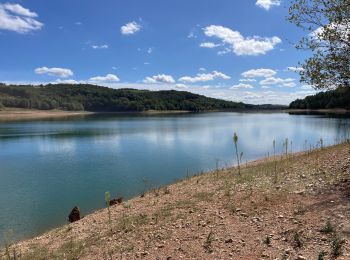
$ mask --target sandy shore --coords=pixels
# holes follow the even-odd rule
[[[15,244],[10,247],[10,253],[16,252],[23,259],[301,259],[350,259],[350,144],[346,143],[332,147],[283,157],[263,159],[244,166],[239,174],[237,168],[223,169],[199,175],[169,186],[153,190],[143,196],[132,199],[110,208],[111,214],[110,221],[107,208],[86,216],[81,220],[50,231],[38,237]],[[0,254],[6,256],[4,249]]]
[[[7,109],[3,110],[0,110],[0,121],[6,121],[27,120],[39,119],[50,118],[54,118],[65,117],[78,116],[89,115],[94,114],[94,113],[82,111],[72,111],[50,110],[37,110],[17,109]]]

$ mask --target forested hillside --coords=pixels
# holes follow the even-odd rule
[[[306,97],[305,99],[298,99],[294,101],[290,104],[289,108],[294,109],[324,109],[341,108],[350,109],[350,89],[345,87],[334,90],[327,91],[325,92],[321,92],[315,95]]]
[[[10,107],[45,110],[56,109],[75,111],[83,110],[97,112],[112,112],[135,111],[160,110],[183,110],[194,111],[227,110],[252,108],[255,106],[211,98],[187,92],[170,90],[171,91],[154,91],[130,89],[114,89],[92,85],[82,84],[78,85],[62,84],[51,84],[38,86],[22,85],[10,85],[0,84],[0,107]]]

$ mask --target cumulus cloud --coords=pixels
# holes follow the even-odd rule
[[[0,2],[0,29],[5,30],[14,31],[18,33],[26,33],[37,30],[41,29],[43,27],[43,23],[39,22],[35,18],[39,16],[34,12],[30,11],[30,10],[25,8],[18,4],[13,4],[9,3],[1,4]]]
[[[295,87],[296,85],[294,81],[296,80],[292,78],[290,78],[284,79],[276,77],[269,77],[259,81],[260,85],[280,85],[286,87]]]
[[[175,83],[175,81],[171,75],[160,74],[150,77],[146,77],[143,81],[144,83],[149,84],[165,83],[169,83],[171,84]]]
[[[271,77],[277,74],[276,70],[268,69],[260,68],[262,69],[254,69],[246,71],[241,74],[244,78],[248,78],[265,77]]]
[[[108,74],[105,76],[97,76],[90,78],[90,81],[95,82],[119,82],[120,80],[116,75],[112,74]]]
[[[256,36],[250,37],[246,37],[242,36],[240,32],[231,30],[232,29],[221,26],[216,25],[212,25],[203,29],[206,36],[211,37],[215,37],[221,40],[223,45],[228,47],[223,51],[219,52],[219,54],[224,54],[230,52],[232,52],[239,56],[244,55],[256,56],[265,54],[270,51],[274,49],[277,44],[281,43],[281,39],[276,36],[272,37],[264,37],[264,38]]]
[[[64,80],[58,79],[55,81],[55,83],[60,84],[79,84],[84,82],[80,82],[73,79],[68,79]]]
[[[105,44],[101,45],[92,45],[91,48],[94,49],[108,49],[109,47],[109,45]]]
[[[73,74],[72,70],[64,68],[57,68],[39,67],[41,68],[36,68],[35,71],[36,74],[46,74],[52,76],[60,77],[62,78],[66,78],[74,75],[74,72]]]
[[[237,89],[251,89],[255,88],[253,86],[249,84],[240,83],[236,85],[235,85],[229,88],[234,90]]]
[[[256,5],[266,10],[269,10],[271,7],[276,6],[280,6],[281,2],[280,0],[257,0]]]
[[[212,42],[204,42],[200,44],[200,47],[205,48],[211,48],[209,49],[215,48],[221,46],[220,44],[216,44]]]
[[[202,73],[198,74],[194,77],[186,76],[180,78],[179,80],[180,82],[191,83],[202,82],[206,82],[211,81],[217,79],[222,79],[227,80],[231,78],[231,77],[221,72],[215,71],[211,72],[213,73]]]
[[[188,87],[184,84],[177,84],[176,83],[175,88],[180,89],[187,89]]]
[[[256,82],[256,79],[250,78],[244,78],[246,79],[241,79],[238,81],[243,82]]]
[[[301,67],[287,67],[287,71],[298,72],[304,71],[305,70]]]
[[[134,21],[129,23],[128,23],[122,26],[121,29],[121,33],[124,35],[132,35],[138,32],[142,29],[142,26],[136,22]]]

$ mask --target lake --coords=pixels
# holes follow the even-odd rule
[[[0,241],[5,232],[12,229],[16,239],[27,238],[66,223],[69,212],[75,205],[79,206],[83,216],[104,206],[104,193],[109,190],[112,197],[121,196],[126,199],[138,195],[152,187],[168,184],[199,172],[215,169],[217,161],[220,168],[235,164],[234,149],[232,138],[234,130],[239,134],[239,149],[244,152],[243,161],[264,157],[273,151],[273,139],[275,139],[278,154],[282,152],[285,138],[292,142],[289,146],[293,152],[303,150],[317,144],[321,137],[325,145],[333,144],[338,140],[348,137],[348,130],[350,123],[349,116],[321,115],[290,115],[286,113],[225,113],[198,113],[144,116],[136,115],[98,115],[63,119],[9,122],[0,122]]]

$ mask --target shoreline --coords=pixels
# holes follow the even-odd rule
[[[199,113],[229,112],[245,112],[250,113],[252,112],[257,113],[261,112],[265,113],[278,112],[282,112],[282,110],[254,110],[250,109],[228,110],[221,110],[201,111],[197,112],[185,110],[154,110],[142,111],[120,112],[101,112],[79,111],[48,110],[23,109],[19,108],[6,108],[0,111],[0,122],[5,121],[35,120],[38,119],[62,118],[69,117],[79,116],[102,115],[165,115]]]
[[[80,221],[60,227],[33,238],[19,242],[15,245],[23,252],[33,252],[33,247],[41,246],[46,250],[58,252],[66,247],[65,242],[69,242],[69,237],[78,244],[83,243],[84,247],[79,249],[79,259],[97,259],[102,256],[101,248],[108,247],[112,244],[118,245],[118,256],[130,259],[140,258],[151,259],[159,255],[163,256],[169,252],[176,259],[181,255],[192,259],[196,255],[206,258],[237,259],[243,256],[252,259],[260,258],[265,251],[270,251],[267,255],[276,257],[283,253],[280,249],[276,251],[275,243],[289,251],[291,256],[297,256],[299,250],[293,251],[285,242],[273,236],[279,236],[278,231],[253,231],[245,225],[247,219],[251,226],[264,223],[267,229],[273,229],[275,225],[283,225],[279,228],[287,229],[283,224],[290,217],[284,216],[295,213],[294,200],[298,200],[302,204],[309,200],[313,202],[324,198],[324,194],[328,194],[328,190],[339,186],[339,181],[349,175],[348,170],[335,175],[329,167],[329,163],[333,163],[336,169],[350,166],[350,160],[346,160],[345,164],[340,165],[338,156],[345,157],[350,149],[350,144],[344,143],[319,150],[294,153],[287,158],[280,156],[258,159],[241,166],[242,176],[238,176],[236,167],[211,171],[146,193],[144,197],[136,197],[111,208],[113,223],[113,232],[110,234],[107,216],[107,209],[101,209],[87,215]],[[232,250],[224,251],[216,250],[214,246],[209,254],[203,244],[211,230],[215,230],[215,236],[222,237],[221,222],[227,219],[236,224],[232,226],[227,223],[224,227],[231,229],[237,227],[248,229],[247,234],[251,233],[263,240],[266,234],[272,234],[272,246],[265,246],[261,243],[252,243],[244,236],[245,246],[238,251]],[[160,241],[151,242],[152,246],[145,248],[145,241],[148,233],[161,232],[164,226],[172,231],[171,237],[175,237],[175,241],[164,238]],[[181,251],[174,251],[173,243],[178,244],[184,238],[189,238],[189,233],[194,235],[194,245],[186,248],[187,254]],[[324,210],[334,210],[329,203],[329,209],[325,208],[319,212],[315,212],[303,221],[311,221],[308,226],[303,225],[302,229],[309,228],[315,220],[320,226],[325,213]],[[315,249],[312,244],[305,241],[304,250],[300,250],[306,259],[315,258]],[[278,182],[272,184],[272,188],[266,185],[270,178],[274,178],[269,171],[273,170],[276,161],[278,165]],[[181,226],[185,223],[198,223],[200,229],[196,228],[197,224],[191,226],[191,231],[184,227],[177,229],[176,224]],[[313,237],[323,245],[318,248],[325,248],[324,241],[313,228]],[[332,201],[339,201],[340,191],[329,193]],[[225,234],[223,244],[217,245],[220,249],[232,243],[229,237],[225,239]],[[350,255],[349,243],[345,242],[344,253],[345,258]],[[218,210],[226,217],[220,218],[215,214],[213,222],[211,213]],[[264,197],[268,196],[274,203],[267,205]],[[247,190],[251,190],[253,196],[247,201]],[[233,203],[234,211],[228,209],[226,203]],[[295,215],[291,218],[291,227],[295,226]],[[233,185],[227,193],[227,181]],[[251,201],[261,201],[252,208]],[[258,255],[254,256],[248,253],[254,249]],[[248,179],[248,173],[254,175],[254,179]],[[350,228],[350,224],[348,220],[343,226]],[[280,206],[278,198],[285,198]],[[247,216],[253,216],[253,224]],[[98,240],[91,244],[90,238]],[[303,173],[306,167],[311,172]],[[286,209],[284,204],[290,205],[290,209]],[[245,235],[236,230],[238,236]],[[256,217],[257,206],[260,213]],[[333,221],[340,221],[345,219],[341,218]],[[217,239],[211,242],[216,245]],[[346,210],[350,210],[349,202]],[[199,238],[200,244],[195,243]],[[169,216],[170,212],[175,219]],[[240,203],[235,202],[236,197]],[[263,210],[266,206],[268,211]],[[327,181],[320,181],[321,178]],[[185,233],[181,232],[185,228]]]
[[[40,110],[18,109],[14,109],[10,109],[0,110],[0,122],[3,121],[7,121],[28,120],[42,119],[57,118],[71,117],[78,116],[92,115],[96,113],[91,112],[81,111],[73,111],[51,110]]]
[[[350,113],[350,110],[348,109],[337,108],[335,109],[288,109],[284,110],[285,112],[290,113],[297,113],[295,114],[302,113],[315,113],[313,112],[320,113],[326,113],[343,114]]]

